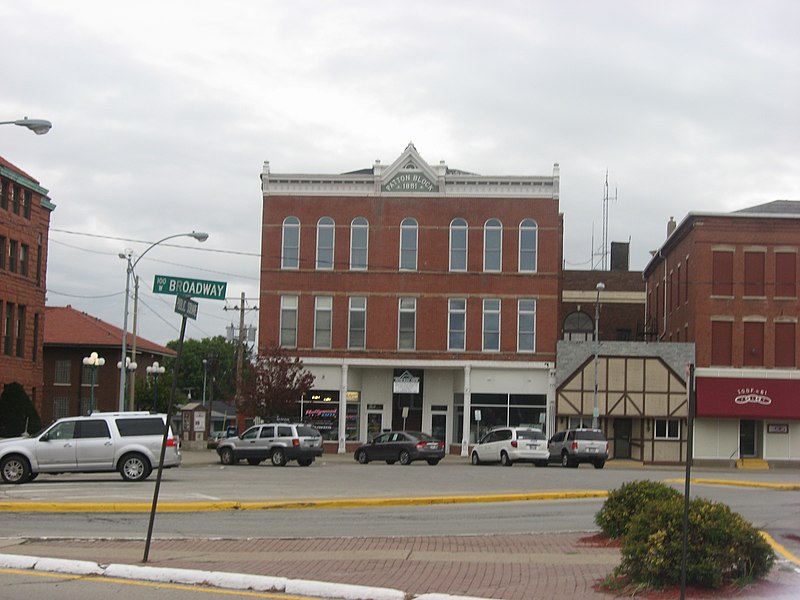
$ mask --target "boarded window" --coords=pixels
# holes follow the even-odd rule
[[[712,295],[719,296],[733,296],[733,253],[726,251],[715,251],[713,254],[712,279]]]
[[[726,321],[713,321],[711,325],[712,332],[711,357],[711,365],[718,366],[730,366],[732,362],[731,341],[732,343],[732,329],[733,323]]]
[[[765,255],[763,252],[745,252],[744,259],[744,296],[764,296],[764,277]]]
[[[775,296],[782,297],[796,297],[796,253],[776,253],[776,277]]]
[[[795,355],[796,347],[795,336],[796,324],[792,322],[779,322],[775,324],[775,367],[789,367],[794,368],[796,365],[796,359]]]
[[[764,362],[764,354],[763,350],[764,340],[764,322],[744,322],[744,329],[743,366],[763,366]]]

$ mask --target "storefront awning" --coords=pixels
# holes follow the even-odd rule
[[[723,418],[727,417],[751,419],[800,419],[800,379],[776,379],[709,377],[696,377],[696,386],[697,416]]]

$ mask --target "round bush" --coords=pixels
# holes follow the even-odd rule
[[[651,503],[655,501],[673,498],[682,498],[680,493],[663,483],[646,480],[625,483],[619,488],[610,492],[608,497],[600,511],[595,516],[595,522],[606,536],[613,538],[620,538],[624,536],[633,517]]]
[[[715,588],[734,581],[748,581],[764,577],[772,567],[775,556],[770,546],[753,526],[726,505],[702,499],[690,500],[686,584]],[[632,520],[623,541],[621,565],[614,572],[636,583],[658,588],[678,584],[680,580],[683,542],[683,524],[684,502],[682,497],[648,503]]]

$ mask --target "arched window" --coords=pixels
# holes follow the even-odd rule
[[[497,219],[489,219],[484,226],[484,271],[501,271],[502,263],[502,223]]]
[[[417,270],[418,229],[418,225],[416,220],[412,218],[406,218],[401,222],[400,235],[400,270]]]
[[[566,316],[564,323],[564,340],[571,341],[591,341],[594,336],[594,323],[592,318],[587,314],[580,311],[575,311]]]
[[[350,257],[350,270],[363,270],[367,269],[368,261],[368,249],[369,227],[368,221],[362,217],[356,217],[351,224]]]
[[[468,228],[467,222],[464,219],[456,218],[450,224],[450,256],[449,271],[467,271]]]
[[[317,226],[317,246],[316,269],[321,270],[333,270],[334,254],[335,228],[335,222],[329,217],[323,217],[319,219]]]
[[[281,265],[281,269],[295,269],[299,268],[300,232],[300,222],[298,218],[293,216],[289,216],[284,219],[282,229],[282,242]]]
[[[536,222],[531,219],[525,219],[520,223],[519,232],[519,272],[533,272],[537,271],[537,253],[538,227]]]

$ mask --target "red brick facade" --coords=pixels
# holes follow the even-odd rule
[[[11,381],[20,383],[39,411],[41,407],[43,384],[43,342],[48,241],[50,216],[55,207],[47,196],[48,191],[40,186],[38,181],[0,156],[0,280],[0,388]]]

